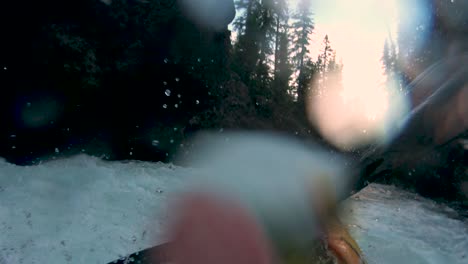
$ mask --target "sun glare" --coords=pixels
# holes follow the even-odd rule
[[[353,148],[368,142],[386,143],[396,133],[395,124],[407,113],[408,107],[405,98],[397,88],[395,80],[388,80],[384,73],[382,61],[383,49],[386,40],[397,41],[397,27],[413,28],[419,25],[424,17],[428,17],[422,1],[418,0],[411,1],[401,0],[361,0],[357,1],[341,0],[309,0],[315,26],[310,42],[310,48],[312,59],[316,59],[322,48],[322,40],[327,34],[332,48],[336,52],[337,60],[343,63],[341,83],[333,87],[327,87],[328,96],[315,97],[310,100],[307,105],[309,119],[317,126],[323,135],[339,147]],[[288,0],[289,9],[293,14],[301,0]]]
[[[312,43],[311,50],[317,54],[321,48],[321,41],[326,34],[331,42],[331,46],[336,52],[338,59],[342,60],[344,67],[342,73],[342,84],[334,89],[340,90],[325,98],[313,98],[309,105],[309,118],[317,124],[324,136],[337,145],[345,148],[352,147],[364,142],[374,141],[385,134],[384,128],[390,99],[385,84],[386,79],[383,69],[381,59],[385,40],[390,38],[395,34],[397,22],[397,7],[398,0],[389,1],[367,0],[355,1],[335,0],[327,1],[311,1],[316,27]],[[288,1],[291,7],[297,6],[297,1]]]

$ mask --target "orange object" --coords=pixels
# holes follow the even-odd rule
[[[340,264],[361,264],[366,263],[362,257],[362,253],[359,248],[359,247],[343,225],[337,221],[330,226],[327,233],[327,244],[329,249],[335,256],[338,260]]]

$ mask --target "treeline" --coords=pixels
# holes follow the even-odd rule
[[[341,74],[342,65],[336,61],[335,51],[331,47],[330,41],[326,35],[321,46],[321,52],[318,57],[314,58],[311,53],[313,35],[315,26],[309,0],[301,0],[292,11],[287,0],[236,0],[238,16],[233,24],[236,35],[232,53],[232,70],[238,74],[243,82],[248,86],[251,99],[255,102],[255,111],[260,118],[268,119],[279,127],[293,127],[300,133],[309,133],[310,127],[306,119],[305,108],[309,97],[314,92],[326,91],[327,84],[325,81],[330,72]]]
[[[47,156],[56,157],[80,152],[117,159],[166,160],[192,132],[208,127],[220,128],[220,107],[230,88],[241,89],[231,77],[228,58],[230,43],[229,32],[198,28],[182,14],[176,0],[143,1],[123,0],[106,1],[92,0],[73,0],[68,2],[50,0],[44,1],[3,2],[0,8],[1,30],[5,35],[0,45],[0,76],[4,90],[0,102],[2,129],[0,133],[0,155],[17,164],[31,164]],[[233,18],[226,17],[225,28]],[[232,0],[222,0],[233,5]]]
[[[304,107],[309,89],[326,90],[326,72],[340,70],[341,65],[335,61],[334,52],[327,36],[323,41],[322,51],[317,58],[313,58],[310,51],[314,28],[313,17],[308,0],[300,1],[297,11],[288,9],[287,1],[235,1],[237,15],[232,33],[226,27],[234,17],[225,17],[225,31],[201,27],[185,16],[176,0],[143,1],[133,0],[114,0],[110,1],[84,0],[62,1],[50,0],[44,2],[30,1],[2,3],[1,29],[6,39],[1,44],[0,64],[5,68],[0,73],[5,89],[1,102],[2,122],[4,126],[0,136],[0,155],[15,163],[29,164],[44,156],[58,156],[69,153],[83,152],[115,159],[166,160],[178,149],[187,147],[186,142],[194,132],[206,129],[221,131],[228,129],[257,129],[278,130],[301,136],[318,136],[306,118]],[[221,3],[234,6],[233,0],[220,0]],[[309,85],[315,77],[317,85]],[[23,23],[10,23],[18,19]]]

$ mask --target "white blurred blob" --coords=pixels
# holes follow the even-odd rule
[[[199,1],[191,0],[178,0],[183,13],[196,24],[200,26],[218,31],[224,30],[230,22],[231,22],[235,15],[235,8],[232,0],[197,0]]]
[[[196,148],[193,155],[187,160],[189,166],[202,169],[204,175],[189,185],[204,192],[209,192],[240,201],[256,215],[272,236],[280,236],[284,239],[299,242],[305,238],[309,238],[317,233],[315,226],[316,222],[314,209],[314,205],[332,202],[330,198],[338,200],[346,196],[350,180],[345,174],[345,163],[343,158],[338,156],[329,154],[325,150],[312,146],[308,148],[301,142],[274,134],[240,132],[236,133],[229,132],[222,135],[216,134],[205,134],[195,139]]]
[[[320,93],[312,93],[308,96],[307,107],[307,114],[310,121],[317,126],[321,134],[336,147],[346,150],[350,150],[361,145],[378,142],[381,143],[387,143],[399,130],[401,121],[408,110],[408,103],[405,97],[398,89],[395,81],[389,83],[388,87],[377,87],[362,94],[347,95],[344,87],[339,82],[328,82],[327,87]],[[329,74],[328,78],[333,79],[333,74]]]
[[[369,129],[370,119],[366,118],[365,108],[362,102],[358,100],[347,102],[343,96],[343,90],[341,84],[334,82],[328,82],[324,90],[317,93],[313,93],[308,96],[307,109],[308,118],[312,123],[316,124],[321,134],[335,146],[345,149],[350,147],[366,139],[372,133]],[[330,79],[334,79],[329,75]]]

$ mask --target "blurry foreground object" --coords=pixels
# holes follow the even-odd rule
[[[192,183],[188,189],[177,197],[172,207],[176,214],[169,231],[171,243],[167,250],[169,258],[177,263],[261,263],[304,263],[362,263],[360,248],[337,218],[337,202],[347,196],[350,179],[345,176],[345,160],[315,147],[308,148],[291,139],[268,134],[242,133],[227,134],[223,136],[209,135],[202,136],[194,142],[199,147],[194,156],[188,160],[188,165],[201,169],[203,176]]]
[[[401,133],[399,134],[388,148],[393,150],[417,147],[418,150],[426,149],[444,144],[462,133],[468,129],[468,67],[466,66],[468,62],[468,53],[448,57],[434,64],[421,74],[412,82],[408,88],[413,106],[413,110],[407,117],[403,125]]]
[[[414,108],[400,124],[399,132],[387,145],[376,148],[364,155],[363,164],[366,168],[363,172],[362,185],[366,182],[379,181],[389,183],[399,183],[416,190],[425,195],[433,197],[441,197],[452,200],[457,199],[468,202],[468,196],[464,189],[468,180],[465,140],[468,136],[468,66],[468,53],[463,53],[446,57],[434,64],[418,76],[408,87],[408,94]]]
[[[327,80],[327,86],[323,89],[318,84],[320,80],[320,75],[316,76],[315,80],[311,81],[309,91],[306,102],[306,112],[309,122],[317,128],[323,138],[334,146],[345,151],[349,151],[376,142],[383,142],[388,133],[386,129],[393,120],[388,120],[387,116],[390,108],[387,96],[381,90],[378,86],[374,88],[379,92],[370,93],[364,96],[362,91],[357,91],[352,95],[357,98],[346,98],[346,92],[339,77],[341,73],[339,72],[325,73]]]
[[[393,63],[393,80],[405,94],[410,112],[395,126],[397,133],[383,145],[373,147],[365,153],[362,162],[361,188],[368,182],[377,182],[396,185],[413,190],[427,197],[442,199],[459,208],[468,208],[468,194],[466,186],[468,185],[468,157],[465,142],[468,137],[468,32],[468,1],[452,1],[435,0],[431,1],[403,1],[410,3],[424,2],[428,13],[417,18],[424,8],[403,9],[404,17],[397,36],[398,56],[387,62]],[[418,24],[411,23],[407,24],[404,20],[412,20]]]
[[[194,23],[199,26],[203,28],[212,29],[216,31],[220,31],[225,30],[227,25],[234,19],[236,11],[232,0],[200,0],[196,1],[192,0],[178,0],[184,14],[188,18]]]

